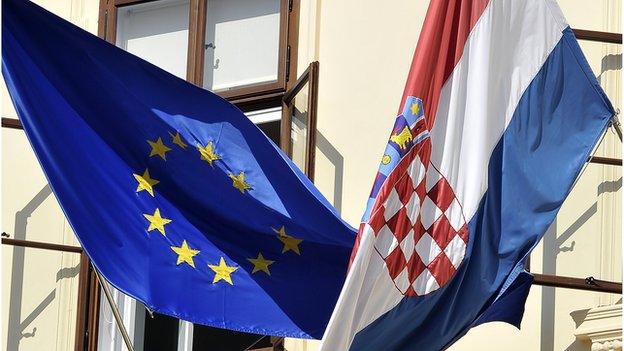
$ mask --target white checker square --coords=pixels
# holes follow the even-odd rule
[[[384,212],[384,217],[387,221],[393,217],[400,209],[403,205],[400,200],[400,198],[398,194],[394,188],[392,188],[384,204],[385,211]]]
[[[459,231],[465,223],[463,218],[461,206],[460,207],[459,203],[455,197],[451,203],[447,210],[445,211],[445,215],[449,221],[451,225],[455,230],[455,231]]]
[[[456,270],[461,263],[465,255],[466,245],[463,239],[457,234],[448,244],[444,251],[446,255],[449,259],[455,268]]]
[[[408,169],[408,173],[412,179],[413,187],[416,188],[424,178],[426,173],[426,169],[419,156],[416,156],[410,165]]]
[[[442,177],[440,173],[432,166],[430,166],[427,171],[426,176],[426,191],[429,192],[437,183]]]
[[[375,247],[384,259],[398,246],[398,242],[396,238],[393,233],[387,225],[384,225],[381,229],[377,235],[375,243]]]
[[[415,248],[414,231],[410,230],[403,240],[401,241],[400,246],[403,253],[406,261],[409,261],[414,252]]]
[[[428,233],[424,233],[420,240],[416,243],[415,248],[416,251],[425,265],[429,265],[442,251],[438,245],[432,237]]]
[[[408,202],[405,206],[407,215],[409,220],[413,224],[415,223],[419,215],[420,211],[420,200],[416,192],[412,192],[412,194]]]
[[[394,280],[395,285],[396,285],[400,292],[404,294],[407,290],[410,285],[407,266],[402,271]]]
[[[427,196],[425,196],[421,209],[421,222],[425,229],[429,229],[432,225],[442,214],[441,209]]]
[[[425,269],[416,279],[413,283],[412,286],[418,295],[424,295],[436,290],[440,287],[439,286],[435,278],[428,269]]]

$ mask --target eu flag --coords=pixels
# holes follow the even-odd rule
[[[2,72],[23,127],[54,192],[85,251],[103,276],[120,290],[144,303],[151,310],[203,325],[262,334],[307,338],[321,338],[344,280],[355,233],[298,168],[238,109],[214,94],[194,86],[74,26],[27,1],[7,0],[2,2]]]

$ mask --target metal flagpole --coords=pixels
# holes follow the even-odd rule
[[[103,289],[105,295],[111,309],[117,325],[119,330],[121,333],[128,351],[135,351],[122,319],[122,318],[117,306],[113,300],[109,285],[107,281],[105,281],[97,269],[92,265],[93,269],[98,280]]]
[[[619,109],[617,109],[615,114],[612,117],[611,124],[618,135],[618,136],[621,142],[622,140],[622,131],[621,124],[618,117],[619,113]]]

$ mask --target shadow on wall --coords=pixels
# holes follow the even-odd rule
[[[565,351],[588,350],[592,347],[590,341],[577,339],[565,349]],[[586,317],[589,309],[580,310],[571,312],[570,315],[573,320],[575,324],[575,328],[579,327]]]
[[[342,211],[342,199],[343,185],[344,163],[344,158],[321,133],[317,131],[316,136],[316,145],[319,150],[330,162],[334,167],[334,190],[332,203],[340,214]]]
[[[25,248],[14,246],[11,268],[11,287],[9,304],[8,308],[9,312],[7,334],[7,345],[6,350],[11,351],[15,351],[19,349],[19,345],[22,338],[28,338],[36,336],[37,326],[30,331],[25,330],[45,309],[49,305],[53,302],[56,296],[56,290],[54,289],[22,320],[21,312],[24,283]],[[52,193],[49,185],[46,185],[19,211],[15,215],[15,226],[13,234],[14,239],[25,240],[27,231],[28,219],[35,211]],[[62,279],[76,277],[79,273],[79,266],[60,269],[55,276],[57,282]]]
[[[622,70],[622,54],[610,54],[606,55],[602,58],[601,65],[601,73],[597,77],[599,83],[602,84],[602,75],[608,71],[615,70]]]
[[[578,231],[591,217],[597,213],[597,207],[598,203],[595,202],[587,209],[567,228],[557,238],[557,221],[555,220],[544,236],[543,273],[552,275],[556,275],[556,261],[558,253],[574,251],[576,241],[572,241],[567,247],[563,246],[570,237]],[[552,287],[542,287],[541,343],[541,351],[554,351],[554,336],[556,332],[555,325],[555,296],[556,290]],[[599,184],[597,188],[597,197],[605,193],[619,191],[622,187],[622,178],[614,181],[604,181]],[[564,350],[569,351],[588,349],[588,345],[585,341],[576,340]],[[570,313],[577,327],[584,318],[583,311],[578,311]],[[588,310],[584,310],[585,314]]]

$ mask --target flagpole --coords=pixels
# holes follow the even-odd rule
[[[103,289],[106,298],[111,309],[117,325],[119,330],[121,333],[128,351],[135,351],[122,319],[122,318],[117,306],[113,300],[109,285],[107,281],[103,278],[97,269],[93,265],[93,269],[98,280]]]
[[[617,109],[615,114],[612,117],[611,124],[615,130],[621,142],[623,137],[622,134],[621,124],[618,117],[619,113],[619,109]]]

